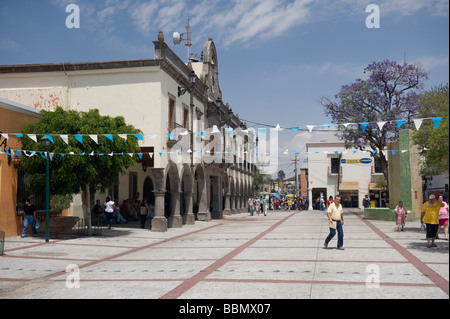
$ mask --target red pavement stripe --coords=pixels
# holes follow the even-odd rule
[[[357,213],[353,213],[367,225],[377,234],[395,249],[414,266],[433,282],[449,296],[449,282],[444,278],[438,274],[419,259],[391,238],[386,234],[379,229],[369,221],[365,219]]]
[[[277,223],[244,244],[235,249],[209,266],[205,269],[192,277],[186,280],[181,284],[161,297],[160,299],[176,299],[203,280],[217,269],[218,269],[234,258],[236,256],[259,240],[285,222],[290,218],[296,214],[292,213]]]

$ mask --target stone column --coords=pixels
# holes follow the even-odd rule
[[[168,227],[171,228],[181,228],[182,226],[182,218],[180,212],[180,194],[182,194],[178,191],[171,191],[171,210],[172,208],[171,214],[168,219]]]
[[[185,199],[185,203],[184,204],[187,209],[187,213],[184,215],[183,220],[183,224],[190,225],[194,225],[195,223],[195,216],[193,213],[193,195],[192,191],[186,191],[184,194]]]
[[[152,231],[157,232],[166,232],[168,227],[167,220],[165,217],[164,212],[164,205],[165,193],[167,192],[160,190],[154,190],[155,198],[155,217],[153,218],[152,225]]]
[[[225,194],[225,205],[223,213],[225,215],[231,215],[230,202],[230,197],[231,197],[229,193]]]

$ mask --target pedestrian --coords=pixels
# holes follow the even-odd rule
[[[364,200],[363,198],[363,202],[362,203],[364,208],[370,208],[370,198],[368,194],[366,194]]]
[[[333,204],[334,199],[333,201],[333,196],[330,195],[328,200],[327,201],[327,210],[331,204],[332,202]]]
[[[439,214],[439,227],[438,227],[436,239],[439,239],[439,234],[442,226],[444,226],[444,230],[445,240],[449,241],[448,237],[448,233],[449,215],[449,206],[444,200],[444,198],[441,193],[438,200],[439,203],[445,205],[440,207]]]
[[[114,215],[116,219],[116,223],[118,224],[122,224],[120,223],[123,222],[126,224],[128,221],[121,215],[121,211],[119,207],[118,202],[116,204],[115,202]]]
[[[406,209],[403,204],[403,201],[399,201],[399,203],[395,209],[396,219],[396,224],[398,228],[397,232],[404,231],[404,227],[406,222]],[[401,226],[401,231],[400,229]]]
[[[24,212],[24,223],[23,230],[21,235],[21,239],[22,238],[26,237],[26,234],[28,229],[28,225],[30,225],[32,230],[32,235],[33,237],[37,235],[36,224],[36,209],[34,205],[32,205],[30,199],[26,199],[25,201]]]
[[[102,225],[106,220],[106,215],[105,215],[101,205],[99,199],[97,199],[93,209],[94,217],[95,215],[94,219],[98,222],[99,221],[101,221],[100,225]]]
[[[439,225],[439,213],[441,206],[436,200],[434,195],[430,195],[429,200],[422,205],[421,212],[421,224],[426,224],[426,230],[427,248],[436,247],[438,246],[435,243],[437,232]]]
[[[115,204],[112,200],[111,196],[108,196],[104,204],[105,208],[104,210],[106,217],[106,222],[108,225],[108,229],[111,229],[111,227],[114,215],[115,208]]]
[[[261,205],[260,207],[261,202],[259,197],[257,197],[254,204],[255,206],[256,215],[258,216],[260,215]]]
[[[287,203],[287,207],[286,207],[289,212],[291,211],[291,207],[292,203],[290,199],[288,199]]]
[[[341,199],[341,195],[336,195],[333,203],[329,207],[327,211],[327,216],[330,224],[329,228],[330,232],[325,241],[324,246],[326,248],[328,248],[328,245],[332,238],[336,235],[336,230],[338,233],[338,237],[337,250],[344,250],[343,245],[344,241],[343,224],[344,226],[343,211],[342,206],[340,203]]]
[[[140,210],[140,216],[141,224],[141,228],[145,228],[145,224],[147,216],[149,211],[148,209],[149,209],[146,199],[143,199],[141,203]]]
[[[268,200],[266,196],[264,196],[262,200],[263,206],[263,212],[264,216],[267,216]]]
[[[248,200],[248,203],[250,212],[250,216],[253,216],[254,212],[254,201],[251,195]]]

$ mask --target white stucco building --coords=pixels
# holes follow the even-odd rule
[[[155,55],[153,59],[100,62],[17,65],[0,66],[0,97],[38,109],[53,110],[58,106],[68,110],[87,111],[91,109],[99,109],[101,115],[124,116],[125,122],[143,131],[143,141],[139,142],[144,156],[135,166],[127,169],[127,173],[119,178],[120,182],[110,192],[120,204],[125,199],[144,198],[155,204],[156,215],[153,224],[153,231],[165,231],[169,227],[180,227],[184,224],[192,224],[197,219],[220,218],[224,215],[246,210],[246,198],[252,191],[255,168],[253,164],[251,132],[241,138],[235,138],[240,133],[210,133],[213,126],[245,130],[245,126],[223,101],[218,76],[218,59],[214,43],[211,38],[205,43],[202,61],[186,64],[176,56],[164,41],[164,36],[161,31],[155,44]],[[179,87],[191,87],[190,76],[193,69],[196,74],[195,87],[184,95],[179,95]],[[74,201],[73,210],[76,215],[82,214],[83,196],[78,194]],[[91,202],[97,198],[104,200],[105,194],[91,195]],[[216,156],[213,162],[205,160],[209,156]]]
[[[366,194],[368,194],[376,207],[385,207],[388,200],[388,196],[387,192],[382,190],[376,182],[378,179],[385,180],[383,175],[377,164],[377,160],[370,152],[357,149],[345,149],[345,142],[322,142],[318,143],[307,143],[306,146],[308,154],[308,198],[312,199],[309,204],[312,210],[315,202],[322,195],[326,201],[329,196],[342,195],[342,203],[344,207],[355,207],[362,208],[362,201]]]

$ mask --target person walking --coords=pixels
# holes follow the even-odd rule
[[[399,203],[395,209],[396,217],[396,224],[398,228],[397,232],[404,231],[404,227],[406,222],[406,209],[404,206],[402,201],[399,201]],[[401,226],[401,231],[400,229]]]
[[[32,205],[30,199],[26,199],[25,201],[24,212],[24,224],[22,232],[21,237],[22,238],[26,237],[26,234],[28,229],[28,225],[30,225],[32,230],[32,235],[33,237],[37,235],[36,224],[36,209],[34,205]]]
[[[449,241],[448,237],[448,233],[449,215],[449,205],[444,201],[444,197],[440,194],[438,201],[439,203],[445,205],[440,207],[439,214],[439,227],[438,227],[436,239],[439,239],[439,235],[442,225],[444,229],[445,240]]]
[[[263,208],[263,212],[264,216],[267,216],[268,200],[266,196],[264,196],[262,200]]]
[[[108,229],[111,229],[111,227],[114,215],[115,207],[115,203],[112,199],[111,196],[108,196],[104,204],[105,208],[104,210],[106,217],[106,222],[108,225]]]
[[[327,211],[327,216],[330,224],[329,228],[330,232],[325,241],[324,246],[327,249],[329,243],[336,234],[336,230],[338,234],[338,238],[337,249],[340,250],[344,250],[343,246],[344,240],[343,226],[344,224],[343,213],[343,209],[340,203],[342,196],[336,195],[333,203],[329,207]]]
[[[441,206],[441,204],[437,202],[434,195],[430,195],[429,200],[422,205],[421,212],[421,224],[426,224],[426,230],[427,248],[436,247],[438,246],[435,243],[437,232],[439,225],[439,213]]]
[[[140,210],[140,216],[141,224],[141,228],[145,228],[145,224],[147,216],[148,216],[149,210],[149,208],[146,199],[143,199],[141,203]]]
[[[258,196],[254,202],[256,214],[258,216],[260,215],[261,205],[260,207],[261,202],[259,197]]]
[[[253,216],[254,212],[254,200],[252,196],[250,196],[248,200],[249,209],[250,213],[250,216]]]

